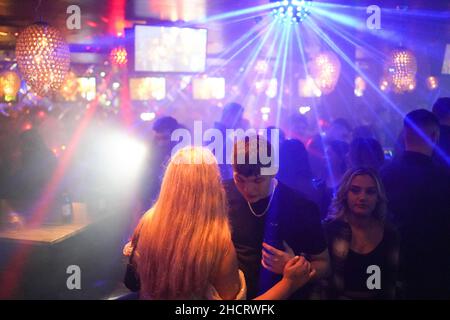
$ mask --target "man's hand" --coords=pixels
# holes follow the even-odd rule
[[[263,245],[262,256],[262,260],[261,262],[264,268],[268,270],[277,274],[283,274],[285,266],[286,266],[287,262],[291,260],[295,255],[292,249],[288,245],[284,240],[283,245],[286,251],[282,251],[275,248],[264,242]]]

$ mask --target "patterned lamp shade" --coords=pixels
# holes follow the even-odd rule
[[[417,62],[413,53],[406,49],[396,49],[391,52],[386,66],[388,77],[392,85],[395,92],[400,93],[415,90],[416,85]]]
[[[330,51],[326,51],[321,53],[314,58],[310,63],[310,69],[316,86],[320,89],[323,94],[328,94],[332,92],[335,88],[340,76],[341,66],[340,60],[334,53]]]
[[[59,90],[70,67],[70,53],[69,48],[59,31],[55,28],[48,25],[49,24],[39,22],[31,25],[24,29],[17,39],[16,48],[16,57],[19,68],[25,80],[35,93],[41,96],[45,96],[55,91]]]
[[[112,64],[117,66],[121,67],[126,65],[128,61],[127,56],[127,52],[125,48],[121,46],[120,46],[111,50],[110,55],[110,59]]]

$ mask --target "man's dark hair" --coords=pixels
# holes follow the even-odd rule
[[[384,152],[382,147],[380,143],[376,140],[372,138],[356,138],[351,142],[350,147],[350,152],[349,152],[351,163],[353,167],[371,167],[377,170],[383,165],[384,161]]]
[[[175,118],[169,116],[165,116],[160,118],[156,120],[153,126],[153,130],[157,132],[171,132],[179,128],[179,124]]]
[[[308,125],[308,120],[306,116],[298,113],[297,111],[296,113],[294,113],[290,116],[288,121],[290,127],[294,127],[299,124],[301,123],[305,126],[307,127]]]
[[[239,122],[242,117],[244,109],[241,105],[235,102],[231,102],[231,103],[226,104],[223,108],[221,119],[221,122],[227,124],[231,123],[235,125]]]
[[[343,141],[336,140],[326,141],[326,145],[330,148],[340,157],[345,158],[349,151],[349,144]]]
[[[450,97],[442,97],[437,100],[433,106],[432,111],[438,118],[440,120],[446,119],[450,117]]]
[[[295,139],[291,139],[283,142],[280,146],[280,166],[279,170],[278,175],[281,181],[292,181],[295,183],[298,183],[298,181],[293,181],[299,179],[312,179],[312,173],[308,156],[308,153],[304,145],[300,140]]]
[[[234,117],[242,115],[244,109],[239,103],[235,102],[229,102],[231,103],[227,103],[223,108],[222,115],[222,119],[227,118],[234,118]]]
[[[361,139],[359,138],[366,139],[376,139],[376,134],[374,130],[371,126],[365,125],[361,125],[363,126],[359,126],[353,129],[353,139]]]
[[[239,140],[234,143],[233,154],[233,161],[232,165],[235,172],[246,177],[255,176],[261,175],[261,168],[269,168],[271,165],[271,163],[263,164],[260,158],[260,149],[263,148],[262,152],[268,156],[266,157],[271,157],[273,153],[272,147],[269,141],[258,135],[248,137],[247,135],[244,140]],[[239,163],[239,157],[243,158],[243,163]],[[252,161],[251,158],[255,159],[257,161]]]
[[[437,117],[431,112],[425,109],[418,109],[413,111],[412,111],[407,114],[404,119],[404,124],[405,128],[416,132],[416,129],[423,129],[431,127],[439,127],[439,121]]]
[[[343,127],[349,131],[351,132],[352,131],[352,127],[351,126],[347,120],[343,118],[339,118],[335,120],[331,123],[331,126],[339,126]]]

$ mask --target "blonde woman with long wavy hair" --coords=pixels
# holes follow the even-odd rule
[[[169,163],[164,176],[159,197],[153,207],[143,216],[136,229],[133,239],[135,246],[134,259],[139,277],[141,299],[245,299],[246,291],[245,280],[242,272],[238,271],[236,254],[231,238],[231,233],[227,216],[227,204],[225,192],[222,186],[219,170],[215,157],[208,149],[200,147],[186,147],[175,154]],[[295,290],[302,285],[307,273],[311,271],[308,262],[300,257],[295,257],[286,265],[283,279],[267,292],[258,298],[263,299],[285,299]]]

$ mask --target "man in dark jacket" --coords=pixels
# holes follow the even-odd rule
[[[439,122],[434,114],[424,109],[409,112],[404,121],[404,133],[405,151],[392,163],[382,170],[382,177],[386,190],[389,211],[400,232],[401,244],[400,277],[404,285],[404,294],[407,299],[450,299],[450,178],[443,169],[435,165],[432,160],[433,151],[439,138]]]
[[[440,136],[439,140],[438,145],[439,150],[435,150],[434,159],[437,164],[447,170],[447,172],[450,172],[450,97],[446,97],[444,98],[439,98],[434,105],[432,110],[438,119],[440,123]]]

